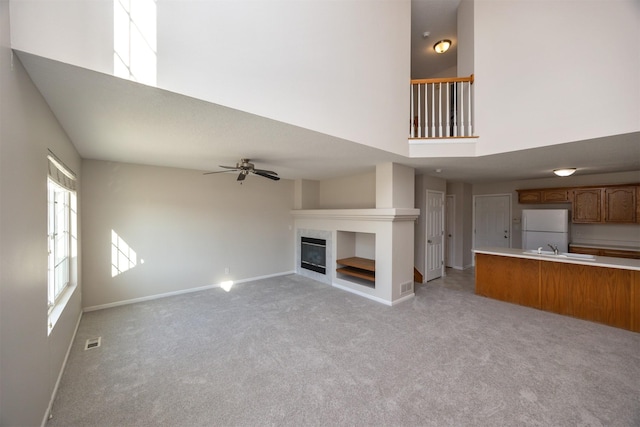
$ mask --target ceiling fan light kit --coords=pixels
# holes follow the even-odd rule
[[[255,169],[254,164],[250,162],[250,159],[242,159],[237,163],[235,167],[231,166],[218,165],[220,167],[228,170],[209,172],[203,173],[206,175],[211,174],[231,172],[236,171],[240,171],[236,181],[244,181],[247,176],[250,173],[270,179],[276,181],[280,180],[280,178],[276,172],[262,169]]]

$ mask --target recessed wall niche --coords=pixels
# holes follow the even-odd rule
[[[375,265],[376,237],[375,233],[370,233],[343,231],[338,230],[336,234],[336,248],[337,258],[336,262],[337,266],[336,277],[353,283],[371,288],[375,288]]]

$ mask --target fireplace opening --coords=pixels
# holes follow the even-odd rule
[[[326,274],[326,240],[314,238],[301,237],[301,267],[310,270],[323,274]]]

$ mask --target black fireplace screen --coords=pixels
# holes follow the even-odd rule
[[[326,240],[313,238],[301,237],[301,267],[307,269],[323,274],[326,274]]]

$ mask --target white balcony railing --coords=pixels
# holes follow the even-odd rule
[[[474,79],[473,73],[470,77],[456,78],[428,79],[411,80],[411,112],[409,138],[466,138],[474,136],[473,120],[474,116],[473,107],[473,92],[472,87]]]

